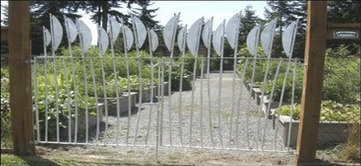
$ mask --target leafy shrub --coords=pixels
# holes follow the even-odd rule
[[[164,65],[164,69],[165,73],[164,78],[165,81],[168,81],[170,73],[169,72],[169,66],[172,66],[171,77],[171,90],[174,91],[178,91],[180,87],[181,69],[181,64],[176,62],[171,62],[167,61],[162,65]],[[190,77],[190,73],[192,73],[185,68],[184,67],[183,73],[182,90],[191,90],[192,88],[192,78]]]
[[[184,57],[180,57],[177,62],[179,63],[183,63],[181,62],[184,61],[184,69],[189,70],[187,71],[191,72],[196,75],[197,76],[198,76],[202,73],[200,73],[201,69],[201,57],[199,57],[197,58],[196,67],[196,73],[193,73],[194,72],[194,68],[195,58],[191,53],[186,53],[185,52]]]
[[[12,137],[11,122],[11,118],[10,120],[11,115],[9,99],[10,98],[9,93],[9,74],[7,69],[3,68],[1,68],[1,113],[1,147],[8,147],[12,145]]]
[[[328,58],[327,56],[325,64],[325,71],[323,87],[323,99],[337,101],[341,103],[356,103],[360,102],[360,59],[351,57],[343,59],[335,58]]]
[[[322,102],[321,107],[320,121],[341,121],[356,122],[360,123],[360,106],[358,105],[346,104],[341,104],[333,101],[327,100]],[[298,104],[296,104],[292,107],[290,106],[292,105],[285,105],[280,108],[281,110],[281,115],[290,115],[291,111],[291,107],[292,109],[293,107],[293,114],[292,118],[296,120],[298,120],[300,117],[301,106]],[[278,110],[274,111],[277,115],[278,111]]]

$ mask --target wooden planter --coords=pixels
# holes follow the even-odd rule
[[[318,138],[318,142],[321,143],[339,143],[347,141],[348,131],[351,128],[352,124],[345,122],[332,121],[330,122],[320,122],[319,127]],[[291,121],[289,116],[280,115],[280,116],[279,120],[276,116],[275,121],[275,125],[277,125],[279,133],[285,146],[287,146],[289,128],[291,127],[290,143],[289,146],[291,147],[295,147],[296,145],[298,128],[299,124],[299,121],[293,120]]]

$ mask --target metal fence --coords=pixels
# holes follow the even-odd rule
[[[247,75],[253,74],[255,69],[261,69],[267,59],[260,59],[246,58],[238,61],[237,67],[230,71],[210,71],[211,63],[222,62],[224,58],[176,58],[159,57],[149,58],[101,57],[74,58],[57,56],[58,57],[36,57],[34,64],[34,111],[37,143],[73,144],[127,146],[174,147],[180,147],[258,151],[291,151],[287,138],[291,137],[289,130],[285,131],[277,125],[272,125],[272,119],[266,116],[268,103],[268,111],[275,108],[275,102],[266,102],[266,93],[253,92],[257,86],[248,84],[251,80]],[[270,59],[271,73],[266,79],[272,85],[276,80],[283,79],[286,71],[289,71],[288,81],[291,80],[291,90],[295,87],[296,66],[300,66],[295,60],[281,59]],[[273,87],[281,97],[284,93],[281,89]],[[252,82],[256,82],[262,73],[257,73]],[[290,100],[295,95],[291,92]],[[280,101],[275,95],[275,100]],[[265,100],[259,100],[263,96]]]

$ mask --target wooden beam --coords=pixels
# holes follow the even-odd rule
[[[323,75],[325,58],[327,27],[327,1],[307,1],[307,18],[306,35],[305,58],[305,62],[303,84],[300,119],[297,142],[297,150],[298,154],[297,163],[300,165],[314,162],[316,151],[318,131],[320,117],[321,99],[322,95]]]
[[[34,155],[35,153],[34,137],[32,111],[32,97],[31,76],[30,55],[30,51],[29,14],[29,1],[9,1],[9,36],[8,40],[9,44],[9,66],[10,88],[10,104],[13,139],[14,154],[19,155]]]

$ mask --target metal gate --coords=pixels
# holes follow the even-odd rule
[[[146,29],[138,18],[132,17],[134,34],[123,22],[119,24],[114,18],[110,18],[110,28],[108,33],[100,27],[98,47],[90,48],[91,35],[88,27],[79,19],[75,24],[65,16],[65,24],[68,41],[68,49],[61,50],[55,55],[63,34],[61,23],[51,15],[51,33],[44,27],[44,57],[35,57],[33,68],[34,96],[34,107],[36,143],[75,144],[84,145],[144,146],[157,147],[179,147],[260,151],[289,151],[295,139],[295,132],[292,128],[292,123],[288,123],[289,127],[285,129],[277,124],[283,115],[275,114],[275,110],[286,103],[290,104],[290,122],[294,110],[295,88],[299,83],[295,80],[302,66],[297,59],[291,59],[297,25],[297,21],[286,28],[283,37],[283,44],[287,58],[271,59],[272,44],[276,20],[265,25],[261,34],[261,26],[256,26],[247,36],[247,47],[251,56],[238,55],[238,43],[239,13],[229,20],[226,27],[225,21],[212,33],[212,18],[205,23],[202,17],[188,29],[185,25],[178,33],[177,42],[180,52],[177,56],[173,56],[179,14],[171,18],[163,30],[164,42],[171,55],[165,57],[152,56],[158,45],[157,34],[152,30]],[[124,52],[114,49],[114,45],[120,30],[123,34]],[[234,51],[234,55],[228,56],[222,55],[226,39]],[[140,51],[148,33],[149,52]],[[203,55],[198,53],[201,37],[207,50]],[[79,34],[80,47],[75,47],[71,44]],[[264,52],[257,52],[259,37]],[[223,71],[224,65],[233,65],[233,70]],[[51,55],[47,55],[47,46],[52,43]],[[135,42],[135,51],[129,52]],[[213,45],[215,55],[211,54]],[[186,53],[186,45],[190,53]],[[110,44],[110,51],[106,51]]]

